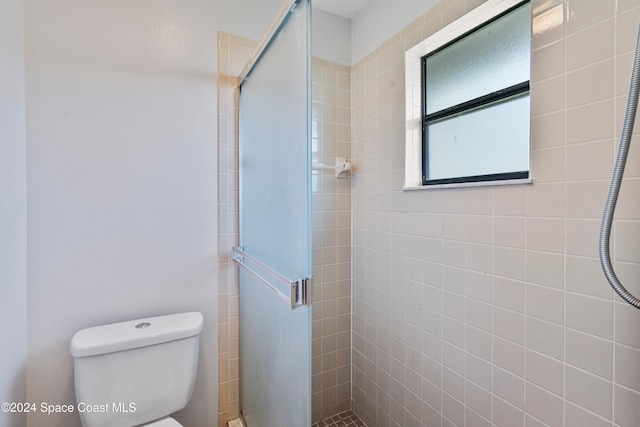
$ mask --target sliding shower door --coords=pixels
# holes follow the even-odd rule
[[[234,259],[240,266],[240,406],[247,427],[306,427],[311,425],[311,309],[310,305],[311,249],[310,72],[310,0],[299,0],[282,14],[283,18],[240,87],[240,246],[234,250]]]

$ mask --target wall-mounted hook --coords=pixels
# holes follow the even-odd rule
[[[345,158],[344,158],[339,157],[335,159],[335,174],[336,178],[343,177],[345,177],[347,174],[351,169],[351,163],[347,162]]]
[[[347,172],[351,171],[351,163],[346,161],[346,159],[341,157],[335,158],[335,165],[333,166],[325,165],[321,163],[317,162],[312,162],[312,169],[317,170],[335,170],[335,178],[347,176]]]

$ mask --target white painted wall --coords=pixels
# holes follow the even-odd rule
[[[88,2],[65,0],[56,2],[27,1],[25,6],[27,103],[29,327],[28,401],[58,404],[74,404],[73,363],[67,347],[74,332],[85,327],[146,316],[192,310],[202,311],[206,319],[201,341],[203,355],[216,355],[216,225],[215,72],[208,58],[215,56],[215,30],[206,25],[206,6],[194,7],[168,1],[128,1]],[[193,425],[203,425],[215,416],[216,357],[203,357],[192,405],[204,410],[186,412],[181,418]],[[80,425],[77,414],[37,414],[28,415],[28,425]]]
[[[222,31],[254,40],[260,40],[267,30],[273,19],[281,7],[283,3],[291,3],[291,0],[213,0],[213,7],[216,11],[215,15],[207,17],[211,24],[216,27],[216,31]]]
[[[0,347],[0,402],[22,402],[26,399],[25,382],[25,364],[27,349],[26,286],[26,196],[24,63],[24,37],[22,0],[3,0],[0,4],[0,270],[0,333],[3,341]],[[0,412],[0,427],[20,426],[25,424],[25,418],[18,414],[8,414]]]
[[[280,0],[191,0],[180,2],[168,0],[116,0],[87,2],[78,0],[24,0],[25,10],[27,180],[28,206],[28,355],[27,400],[61,404],[74,403],[73,362],[67,347],[75,331],[93,325],[153,315],[197,309],[205,315],[199,374],[191,404],[176,417],[187,426],[216,426],[218,385],[217,362],[217,121],[217,32],[222,30],[258,40],[280,5]],[[28,416],[28,426],[80,426],[77,414],[35,414]]]
[[[351,21],[347,19],[314,7],[312,10],[312,56],[324,59],[344,65],[351,65]]]
[[[352,63],[355,64],[379,46],[438,3],[441,0],[371,0],[371,2],[352,19]]]
[[[0,254],[0,299],[4,340],[0,378],[0,401],[75,403],[72,359],[67,351],[71,335],[81,328],[121,320],[186,310],[200,310],[205,316],[199,379],[191,404],[177,418],[189,425],[212,426],[217,423],[217,182],[216,178],[217,152],[217,31],[223,31],[259,40],[280,5],[281,0],[191,1],[184,3],[144,0],[134,4],[122,0],[106,2],[11,0],[0,3],[0,182],[0,223],[3,243]],[[319,37],[318,54],[340,63],[349,63],[349,21],[330,14],[317,13],[318,28],[329,30]],[[31,414],[26,425],[80,425],[76,414]],[[25,425],[25,418],[0,415],[0,427]],[[27,269],[27,220],[29,228]]]

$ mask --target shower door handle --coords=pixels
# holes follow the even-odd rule
[[[244,252],[243,247],[234,247],[231,256],[233,261],[260,280],[265,286],[279,298],[289,305],[292,310],[302,306],[307,306],[311,305],[312,295],[312,277],[308,277],[295,280],[290,279],[253,257]],[[289,294],[284,293],[277,287],[266,276],[270,277],[271,279],[284,285],[289,289]]]

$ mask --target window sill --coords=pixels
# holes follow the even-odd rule
[[[407,186],[403,187],[403,191],[416,191],[433,190],[450,189],[474,187],[482,187],[499,186],[514,185],[531,184],[534,182],[533,178],[527,178],[525,179],[504,180],[492,181],[468,182],[464,183],[442,184],[431,185],[415,186]]]

